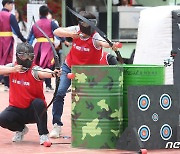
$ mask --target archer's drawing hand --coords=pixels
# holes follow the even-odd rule
[[[66,47],[68,47],[72,44],[71,43],[65,40],[64,43]]]
[[[18,72],[22,71],[22,65],[15,65],[13,69],[13,72]]]
[[[80,37],[79,32],[72,32],[71,36],[74,40],[74,38],[79,38]]]

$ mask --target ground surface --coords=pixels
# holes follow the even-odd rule
[[[29,128],[29,132],[25,136],[24,141],[20,143],[12,143],[11,140],[14,133],[8,130],[6,130],[0,127],[0,154],[22,154],[22,153],[26,154],[30,153],[37,154],[76,154],[74,153],[81,154],[83,153],[88,154],[103,154],[107,152],[110,154],[121,154],[136,153],[134,152],[119,150],[113,150],[109,149],[105,150],[98,150],[74,148],[71,147],[71,139],[59,138],[61,139],[51,139],[51,142],[54,144],[50,147],[45,147],[39,144],[39,137],[37,131],[36,125],[34,124],[30,124],[26,126],[30,127]],[[71,113],[70,115],[71,109],[71,93],[69,92],[66,97],[65,100],[65,104],[63,117],[63,121],[64,125],[62,128],[62,136],[71,136]],[[8,104],[8,99],[9,95],[8,92],[4,92],[3,89],[3,85],[0,85],[0,113]],[[178,150],[150,150],[149,149],[148,154],[176,154],[180,153],[180,149]],[[52,118],[51,111],[51,106],[48,110],[48,126],[49,132],[52,128],[52,126],[51,122]],[[45,92],[45,95],[48,103],[52,98],[53,92]]]

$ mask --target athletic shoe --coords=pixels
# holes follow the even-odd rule
[[[8,86],[4,86],[4,91],[9,91],[9,87]]]
[[[57,124],[56,122],[53,126],[53,128],[50,134],[50,138],[59,138],[61,133],[61,126],[57,125]]]
[[[48,134],[42,134],[44,135],[40,135],[40,145],[43,145],[45,141],[46,142],[50,142],[49,139]]]
[[[55,90],[51,87],[46,87],[46,92],[50,92],[51,90]]]
[[[24,139],[24,135],[28,133],[29,130],[27,126],[25,124],[25,126],[22,132],[17,131],[15,134],[15,135],[12,139],[13,142],[20,142]]]

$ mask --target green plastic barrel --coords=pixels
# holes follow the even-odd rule
[[[72,147],[90,148],[95,149],[101,149],[105,148],[111,149],[116,148],[117,141],[123,130],[122,116],[123,116],[122,110],[123,96],[122,97],[123,89],[122,90],[123,82],[123,67],[117,66],[73,66],[72,71],[75,75],[75,79],[72,80],[72,108],[71,119],[72,125],[71,123],[72,129],[72,141],[71,143]]]
[[[129,65],[123,65],[124,70],[124,74],[123,93],[123,131],[128,125],[128,98],[127,94],[128,86],[132,86],[151,85],[164,85],[165,81],[165,70],[164,66],[154,65],[138,65],[133,64]]]

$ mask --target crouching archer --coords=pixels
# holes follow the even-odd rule
[[[43,78],[51,78],[55,74],[60,76],[61,71],[58,70],[52,71],[49,69],[42,69],[41,67],[37,66],[33,63],[34,55],[34,51],[32,46],[27,43],[22,43],[17,45],[16,54],[16,62],[5,65],[0,65],[0,74],[9,75],[10,79],[9,102],[9,106],[5,110],[0,113],[0,126],[15,132],[15,136],[12,139],[13,142],[19,142],[23,140],[24,136],[28,131],[26,124],[33,123],[37,123],[38,132],[40,136],[40,144],[49,141],[47,125],[47,116],[46,107],[47,107],[43,90]],[[44,114],[41,113],[44,112]]]

